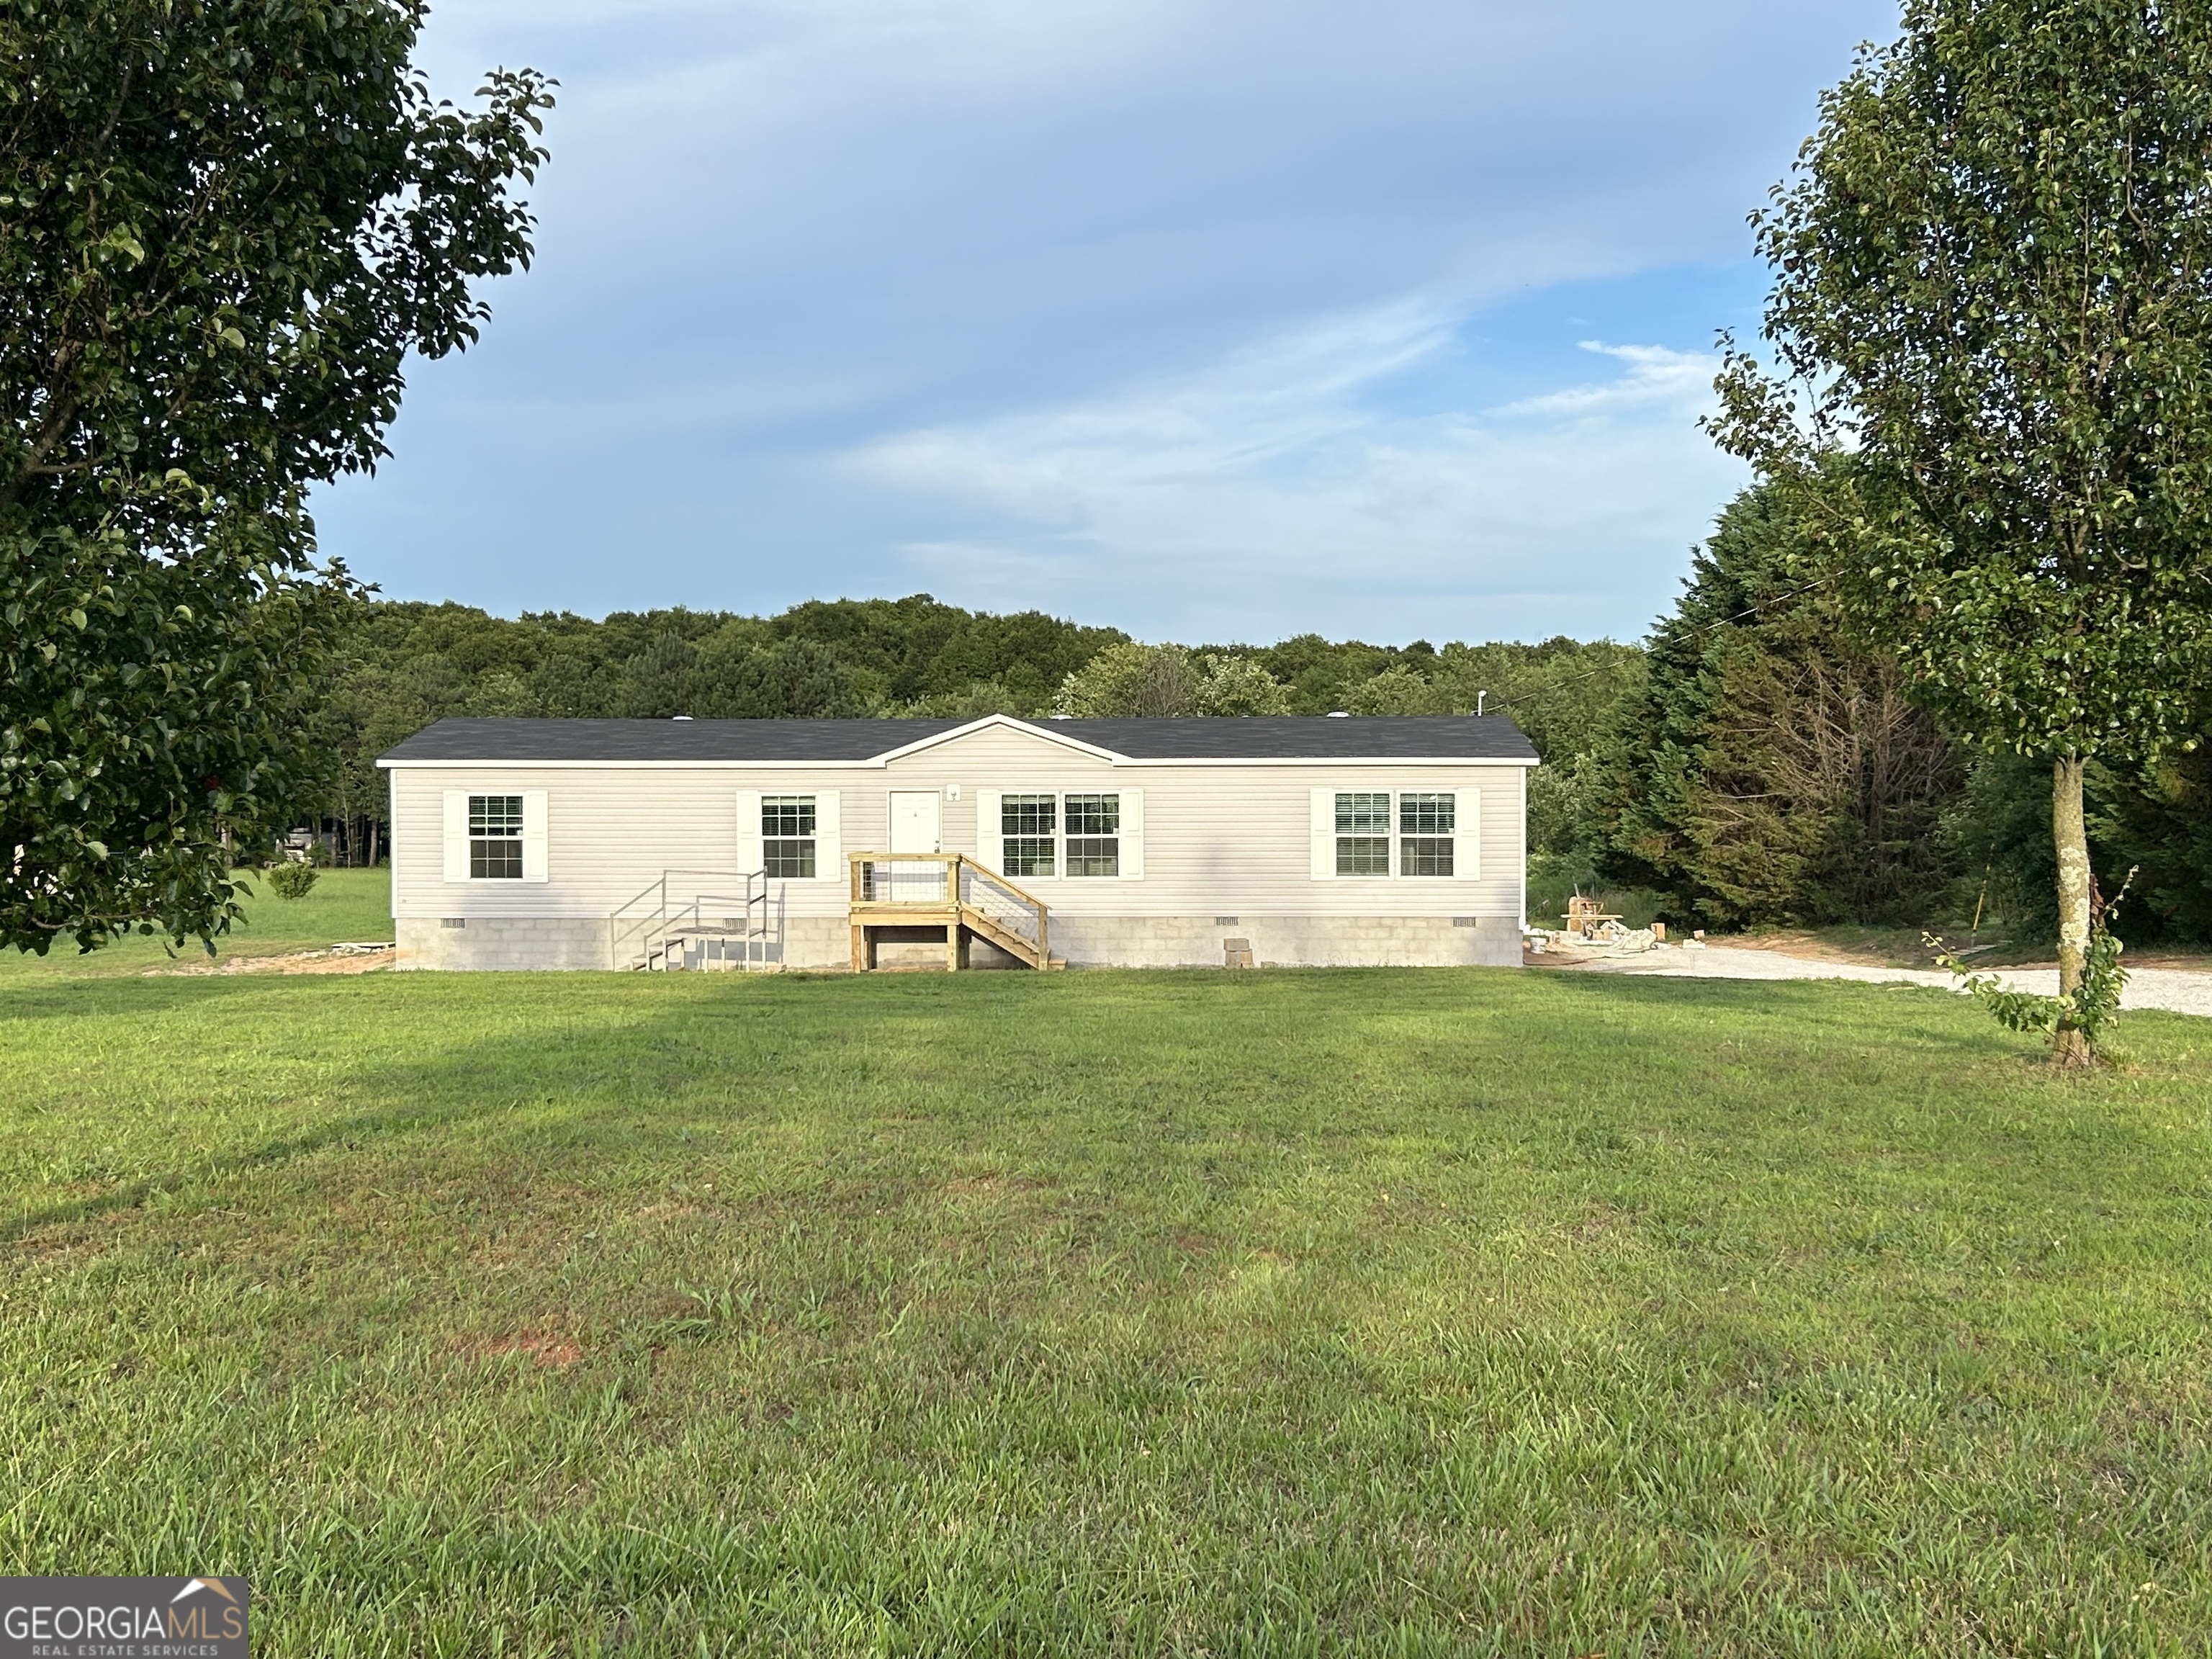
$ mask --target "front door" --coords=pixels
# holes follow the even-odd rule
[[[936,791],[891,792],[890,797],[889,852],[895,854],[933,854],[941,850],[939,811],[940,798]]]

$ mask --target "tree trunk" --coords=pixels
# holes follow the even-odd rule
[[[2053,781],[2053,830],[2057,870],[2059,988],[2062,997],[2078,997],[2086,978],[2091,927],[2091,874],[2086,834],[2083,793],[2083,763],[2078,756],[2068,756],[2055,761]],[[2062,1066],[2087,1066],[2092,1058],[2087,1034],[2070,1020],[2062,1018],[2055,1031],[2052,1060]]]

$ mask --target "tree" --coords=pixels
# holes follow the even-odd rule
[[[1056,714],[1082,718],[1167,718],[1198,715],[1204,674],[1187,648],[1173,644],[1153,646],[1129,642],[1107,647],[1064,680],[1054,703]]]
[[[1289,690],[1252,657],[1211,652],[1203,654],[1204,675],[1199,695],[1200,713],[1211,716],[1232,717],[1288,714],[1291,711]]]
[[[1424,677],[1405,663],[1395,664],[1364,681],[1348,684],[1342,689],[1340,707],[1351,714],[1361,715],[1441,715],[1451,713],[1449,690]]]
[[[1947,723],[1983,744],[2039,759],[2051,772],[2062,986],[2052,1054],[2062,1064],[2087,1064],[2089,1038],[2069,1011],[2084,994],[2094,902],[2084,819],[2082,771],[2092,759],[2152,763],[2200,731],[2212,659],[2212,10],[2136,0],[1908,0],[1899,40],[1863,51],[1852,75],[1830,94],[1795,177],[1753,222],[1776,279],[1764,320],[1782,378],[1733,350],[1722,378],[1721,440],[1820,512],[1822,451],[1856,450],[1851,500],[1830,514],[1820,562],[1869,633],[1896,641],[1917,696]]]
[[[1894,655],[1855,636],[1826,591],[1801,592],[1791,553],[1798,534],[1782,490],[1768,485],[1745,491],[1722,515],[1673,614],[1653,628],[1645,688],[1621,705],[1607,765],[1610,781],[1600,811],[1608,838],[1605,873],[1671,894],[1680,912],[1711,924],[1924,921],[1954,874],[1938,831],[1963,787],[1964,756],[1906,696]]]
[[[287,817],[319,764],[304,713],[349,586],[342,571],[316,572],[307,487],[374,465],[397,408],[408,353],[437,357],[473,341],[486,309],[471,284],[529,262],[531,219],[511,187],[534,176],[548,82],[529,70],[491,75],[475,112],[434,102],[409,62],[423,14],[419,0],[313,0],[238,6],[218,0],[20,0],[0,10],[0,939],[37,951],[66,933],[85,949],[132,928],[210,939],[237,914],[224,836],[256,839]]]

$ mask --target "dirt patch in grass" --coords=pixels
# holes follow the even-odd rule
[[[349,975],[367,973],[392,967],[397,951],[389,946],[374,950],[321,950],[263,957],[235,957],[217,961],[182,962],[176,965],[143,971],[145,977],[252,974],[309,975]]]
[[[544,1335],[520,1334],[497,1338],[465,1340],[455,1343],[458,1351],[479,1358],[499,1358],[518,1353],[525,1355],[543,1370],[568,1370],[580,1362],[584,1355],[580,1345],[570,1340]]]

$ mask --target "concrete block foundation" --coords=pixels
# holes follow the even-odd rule
[[[1225,967],[1242,940],[1258,966],[1520,966],[1519,921],[1514,917],[1243,917],[1232,922],[1215,918],[1088,917],[1055,914],[1051,919],[1051,951],[1074,967]],[[465,919],[402,918],[395,923],[398,969],[445,971],[516,971],[626,968],[610,957],[610,929],[604,919],[471,916]],[[850,965],[850,927],[842,917],[785,917],[765,947],[769,966],[841,971]],[[918,942],[887,948],[878,958],[885,967],[936,965],[945,959],[942,942]],[[979,942],[970,959],[976,968],[1018,965]]]

